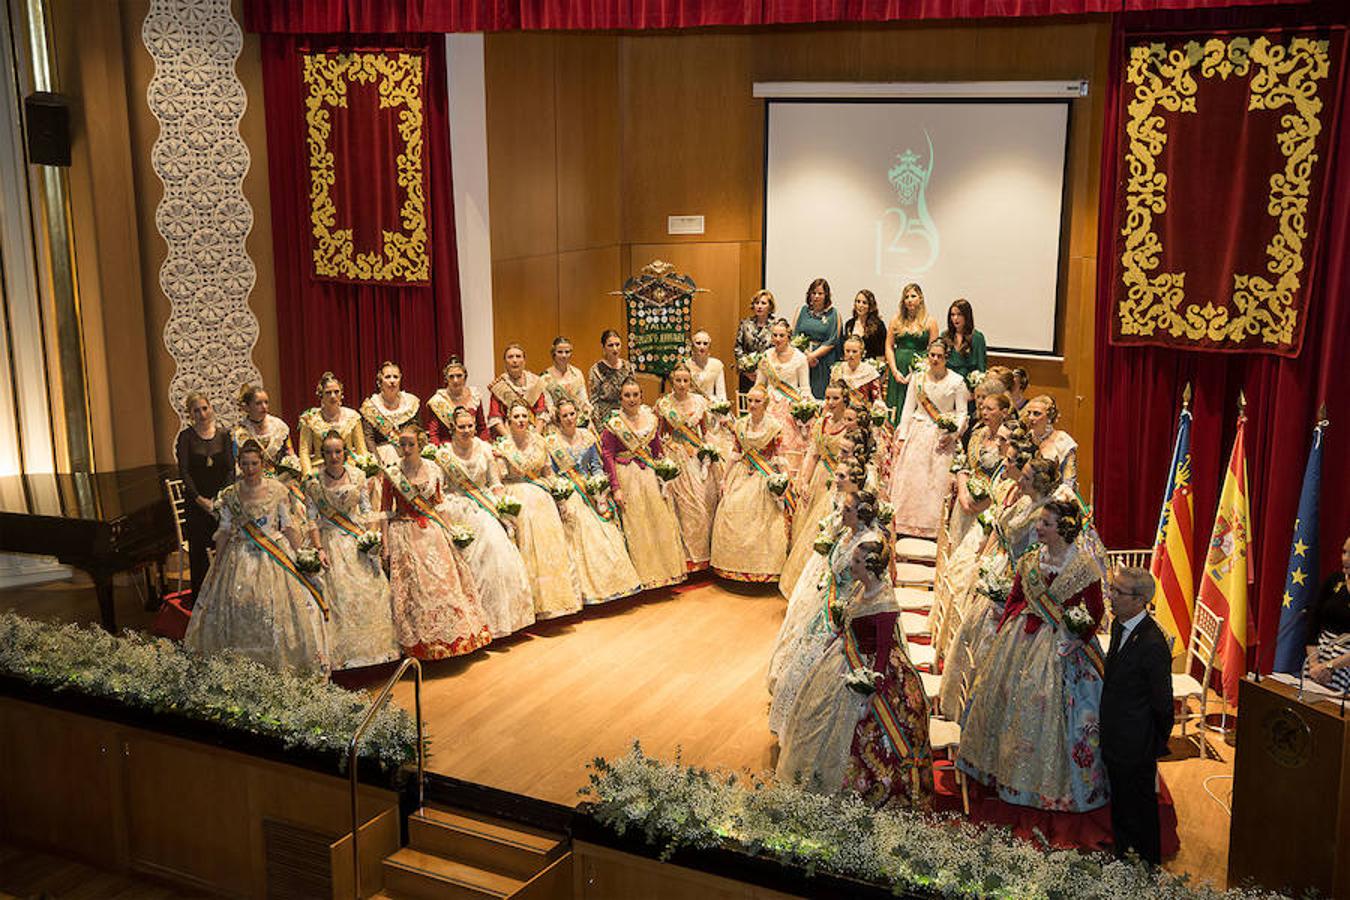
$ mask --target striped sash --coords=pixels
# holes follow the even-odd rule
[[[548,493],[549,487],[527,474],[531,467],[529,462],[510,436],[505,436],[498,439],[495,445],[497,453],[510,464],[509,474],[513,471],[512,477],[533,485]]]
[[[887,696],[879,689],[875,689],[870,696],[870,704],[875,717],[892,752],[903,761],[912,762],[915,757],[914,748],[900,724],[901,718]],[[843,647],[846,660],[852,671],[858,671],[870,668],[864,659],[851,623],[844,627],[843,640]]]
[[[450,477],[452,487],[461,492],[473,502],[500,522],[502,518],[495,501],[470,475],[450,446],[437,453],[437,461]]]
[[[321,482],[320,475],[311,476],[316,480],[315,493],[311,497],[321,516],[341,531],[354,538],[358,538],[365,532],[356,522],[342,512],[329,500]]]
[[[918,377],[912,386],[915,391],[916,402],[932,420],[935,424],[942,417],[942,413],[938,409],[932,400],[927,395],[923,388],[926,382],[926,378]]]
[[[311,598],[321,611],[325,620],[329,619],[329,608],[318,587],[299,571],[295,563],[275,541],[271,538],[252,520],[244,520],[241,529],[253,545],[280,567],[307,591]]]
[[[405,502],[421,516],[434,522],[449,536],[449,527],[441,517],[431,502],[421,495],[417,488],[407,479],[397,462],[386,466],[382,470],[387,482],[392,485]]]
[[[770,388],[785,397],[792,402],[801,402],[803,398],[800,392],[782,379],[770,355],[773,351],[767,351],[765,356],[761,363],[760,371],[764,372]]]
[[[630,454],[648,466],[654,469],[656,461],[650,450],[650,441],[644,441],[625,420],[621,412],[616,411],[605,424],[605,428],[617,437],[624,445]]]
[[[683,419],[673,402],[657,403],[662,412],[662,416],[676,438],[682,442],[692,447],[697,451],[703,444],[701,436],[696,432]]]
[[[586,481],[577,466],[575,459],[559,434],[555,432],[548,437],[548,449],[555,468],[561,477],[566,478],[591,512],[603,522],[613,521],[614,516],[612,508],[606,513],[600,510],[587,490]]]
[[[1023,594],[1031,611],[1058,629],[1063,627],[1064,619],[1064,609],[1051,595],[1050,587],[1040,570],[1038,559],[1039,553],[1035,551],[1029,551],[1019,569],[1024,583]],[[1096,670],[1099,676],[1103,676],[1105,661],[1097,644],[1090,638],[1079,642],[1085,657]]]

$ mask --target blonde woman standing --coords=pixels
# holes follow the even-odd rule
[[[917,283],[909,283],[902,288],[899,310],[887,327],[885,349],[885,361],[889,369],[890,380],[887,387],[886,403],[891,413],[891,424],[898,425],[908,386],[917,362],[924,358],[929,343],[938,337],[938,324],[927,312],[922,289]]]
[[[738,419],[735,426],[736,447],[728,461],[719,504],[713,523],[711,561],[714,571],[722,577],[741,582],[772,582],[779,578],[787,555],[788,525],[782,499],[771,490],[770,480],[785,468],[779,453],[783,426],[767,412],[767,396],[763,387],[756,385],[746,395],[747,413]]]

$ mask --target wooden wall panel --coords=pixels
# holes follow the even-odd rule
[[[495,34],[485,43],[486,123],[488,154],[491,252],[494,261],[558,252],[558,228],[555,96],[555,36],[544,33]]]
[[[556,41],[556,87],[557,131],[556,136],[558,249],[563,252],[618,244],[621,239],[619,57],[619,36],[582,35]],[[559,300],[566,304],[565,294]]]
[[[549,346],[559,327],[558,286],[558,258],[557,253],[523,258],[495,260],[492,265],[493,300],[493,318],[496,370],[500,371],[501,350],[510,342],[520,343],[527,353],[527,365],[534,370],[541,370],[549,364]],[[475,383],[486,383],[493,376],[489,373],[469,373]]]
[[[573,363],[585,372],[600,356],[599,336],[606,329],[612,328],[624,333],[624,309],[622,297],[608,294],[622,287],[624,277],[620,246],[616,243],[606,247],[560,253],[558,259],[559,333],[570,338],[574,345]],[[549,364],[550,358],[544,355],[535,367],[541,369]]]

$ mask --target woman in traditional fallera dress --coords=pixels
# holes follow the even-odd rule
[[[300,463],[294,452],[289,429],[285,421],[269,413],[270,406],[269,395],[263,388],[249,384],[241,386],[238,398],[238,405],[244,416],[235,427],[233,435],[237,458],[239,449],[251,440],[261,448],[264,475],[277,480],[289,492],[291,500],[291,516],[296,520],[298,536],[302,542],[308,539],[308,529],[302,524],[307,515],[304,495],[301,486]]]
[[[951,464],[966,426],[968,390],[964,378],[946,369],[947,345],[939,338],[928,346],[928,369],[916,373],[907,389],[904,409],[896,431],[890,471],[890,498],[895,511],[892,527],[895,534],[929,538],[936,536],[942,508],[951,484]]]
[[[930,809],[933,795],[932,753],[929,741],[928,705],[920,675],[908,658],[897,605],[888,573],[890,555],[885,542],[869,540],[858,545],[849,559],[853,583],[838,620],[832,621],[834,634],[808,675],[781,733],[777,773],[780,779],[798,781],[830,794],[852,789],[874,808]]]
[[[691,336],[691,354],[686,364],[691,375],[693,389],[709,401],[728,401],[725,379],[725,371],[722,361],[710,356],[712,339],[707,331],[699,330]]]
[[[491,634],[470,569],[451,541],[448,525],[437,508],[443,503],[443,477],[439,467],[423,460],[421,453],[425,431],[415,421],[402,427],[397,440],[401,458],[398,464],[385,466],[381,508],[384,514],[382,549],[388,567],[396,632],[404,654],[428,661],[467,654],[491,642]]]
[[[771,348],[771,329],[775,319],[776,304],[772,292],[762,288],[752,296],[750,304],[751,315],[742,319],[738,325],[734,348],[734,355],[738,373],[738,391],[743,394],[755,383],[758,372],[759,358]]]
[[[1075,492],[1078,488],[1076,442],[1068,433],[1055,427],[1059,414],[1056,402],[1047,395],[1040,395],[1030,399],[1023,408],[1020,417],[1042,457],[1055,461],[1059,467],[1062,482]]]
[[[1100,580],[1103,574],[1094,556],[1075,541],[1083,526],[1080,510],[1074,502],[1053,501],[1043,510],[1036,529],[1040,542],[1018,560],[1011,592],[962,725],[962,738],[957,765],[969,776],[996,789],[1004,802],[1049,810],[1078,813],[1098,808],[1108,801],[1108,786],[1098,744],[1098,720],[1102,683],[1103,655],[1094,633],[1104,613]],[[1088,629],[1075,634],[1068,625],[1075,607],[1086,609],[1091,623]]]
[[[439,446],[450,442],[456,432],[452,419],[456,410],[464,409],[474,418],[474,435],[484,441],[490,441],[491,437],[487,425],[485,406],[478,390],[467,384],[467,368],[457,356],[451,356],[442,371],[445,386],[434,393],[427,401],[426,426],[430,442]]]
[[[399,431],[408,424],[416,422],[420,406],[420,402],[417,397],[401,389],[401,368],[395,363],[386,360],[377,370],[377,391],[363,402],[360,409],[363,422],[364,440],[369,452],[376,454],[383,465],[397,464],[399,460]]]
[[[490,433],[499,439],[509,433],[508,413],[513,404],[520,403],[529,413],[529,427],[534,430],[542,430],[548,423],[548,410],[543,379],[526,369],[526,355],[519,343],[509,343],[503,353],[504,371],[488,385],[489,402],[487,423]]]
[[[756,385],[765,391],[767,399],[766,413],[780,424],[779,453],[783,456],[788,473],[795,473],[800,466],[806,443],[804,428],[791,414],[792,404],[811,400],[809,366],[805,356],[790,344],[791,332],[786,320],[778,319],[771,328],[771,348],[762,355]]]
[[[795,335],[803,336],[808,340],[805,354],[809,367],[810,394],[817,399],[822,399],[829,380],[830,370],[840,358],[844,335],[838,310],[833,307],[830,286],[825,278],[815,278],[808,287],[804,304],[799,311],[793,331]]]
[[[841,459],[841,447],[847,428],[846,385],[836,380],[826,388],[823,409],[811,422],[806,454],[794,488],[796,505],[791,522],[789,552],[779,580],[779,590],[785,597],[789,596],[812,553],[820,521],[830,509],[832,498],[831,490]]]
[[[451,414],[453,437],[439,448],[435,459],[445,476],[443,506],[449,521],[472,529],[475,538],[461,551],[471,573],[489,629],[494,639],[509,635],[535,623],[535,606],[531,583],[520,551],[512,539],[496,505],[503,491],[491,446],[477,436],[479,420],[469,409],[459,408]]]
[[[564,401],[570,401],[575,409],[578,423],[581,427],[590,427],[592,411],[585,376],[580,369],[570,363],[574,350],[572,342],[564,336],[556,336],[552,343],[552,365],[541,374],[551,424],[557,424],[557,406]]]
[[[323,610],[326,605],[318,587],[298,571],[292,557],[301,537],[292,513],[292,497],[282,484],[263,475],[263,450],[255,441],[245,440],[237,459],[241,480],[223,489],[217,502],[220,524],[216,534],[216,557],[207,574],[184,638],[184,644],[195,652],[210,653],[232,650],[272,668],[325,674],[330,669]]]
[[[666,485],[679,522],[685,550],[687,568],[691,571],[706,569],[710,561],[713,517],[719,498],[723,463],[699,457],[700,452],[708,442],[707,437],[713,428],[708,399],[691,391],[692,377],[686,365],[679,362],[668,375],[673,390],[658,399],[655,411],[661,422],[663,446],[668,457],[680,466],[680,473]]]
[[[298,455],[302,477],[308,477],[323,463],[321,446],[326,434],[336,431],[343,440],[348,454],[363,455],[367,453],[361,415],[354,409],[342,405],[343,397],[343,383],[331,372],[324,372],[316,388],[316,395],[320,400],[320,405],[306,410],[299,418],[300,447]]]
[[[887,328],[885,360],[889,369],[890,378],[887,386],[886,403],[890,411],[892,424],[898,427],[908,387],[917,363],[924,359],[929,343],[938,337],[938,329],[935,320],[927,313],[922,289],[916,282],[903,286],[899,309]]]
[[[549,453],[543,437],[531,428],[531,409],[522,401],[515,401],[508,410],[508,434],[494,442],[494,453],[500,462],[506,494],[522,504],[516,519],[517,542],[532,586],[536,619],[543,620],[571,614],[581,609],[582,603],[577,577],[569,555],[568,542],[557,503],[547,487],[553,475]]]
[[[783,495],[775,495],[770,486],[771,479],[783,472],[784,465],[779,453],[782,425],[767,413],[766,393],[758,384],[745,396],[748,412],[737,420],[735,427],[735,447],[726,461],[726,471],[712,529],[711,563],[715,572],[722,577],[741,582],[772,582],[779,577],[787,555],[788,524]]]
[[[593,426],[598,430],[602,429],[610,416],[618,410],[621,404],[621,393],[624,382],[636,375],[635,368],[621,356],[623,344],[620,335],[612,329],[607,329],[602,332],[600,341],[603,355],[590,369],[588,375],[588,386],[593,415]]]
[[[659,421],[654,412],[641,403],[641,388],[631,376],[623,382],[620,393],[620,410],[607,420],[600,438],[600,453],[611,488],[611,497],[621,511],[621,520],[631,559],[645,590],[681,582],[686,578],[685,555],[676,514],[655,470],[656,460],[664,456]]]
[[[576,406],[569,400],[561,400],[556,407],[555,429],[545,437],[555,473],[573,485],[573,491],[562,504],[563,523],[583,602],[592,605],[636,594],[642,589],[642,583],[630,557],[614,506],[607,495],[609,488],[600,488],[595,479],[606,475],[595,435],[589,429],[578,427]]]
[[[312,545],[317,548],[322,567],[322,593],[330,609],[327,630],[329,658],[334,671],[374,665],[400,658],[400,651],[394,628],[389,582],[381,568],[377,546],[369,552],[358,547],[358,540],[372,525],[372,512],[365,475],[356,467],[346,463],[346,445],[338,431],[331,431],[321,442],[322,465],[305,482]]]
[[[841,381],[847,388],[847,399],[849,403],[859,405],[870,410],[881,398],[882,382],[881,374],[872,363],[863,358],[864,342],[860,337],[851,336],[845,339],[843,347],[843,359],[834,365],[831,374],[831,381]]]

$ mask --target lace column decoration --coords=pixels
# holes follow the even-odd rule
[[[238,415],[234,397],[241,383],[262,381],[250,355],[258,337],[258,322],[247,302],[257,276],[244,244],[253,224],[253,211],[241,188],[250,164],[250,153],[237,128],[247,106],[247,96],[234,68],[242,47],[242,32],[231,12],[229,0],[152,0],[142,31],[142,41],[155,62],[155,74],[147,90],[147,103],[161,129],[152,151],[152,167],[163,183],[164,194],[156,210],[156,225],[169,250],[160,271],[160,284],[172,308],[162,337],[177,367],[168,389],[168,399],[186,426],[183,404],[188,392],[199,391],[210,396],[220,421],[231,426]]]

